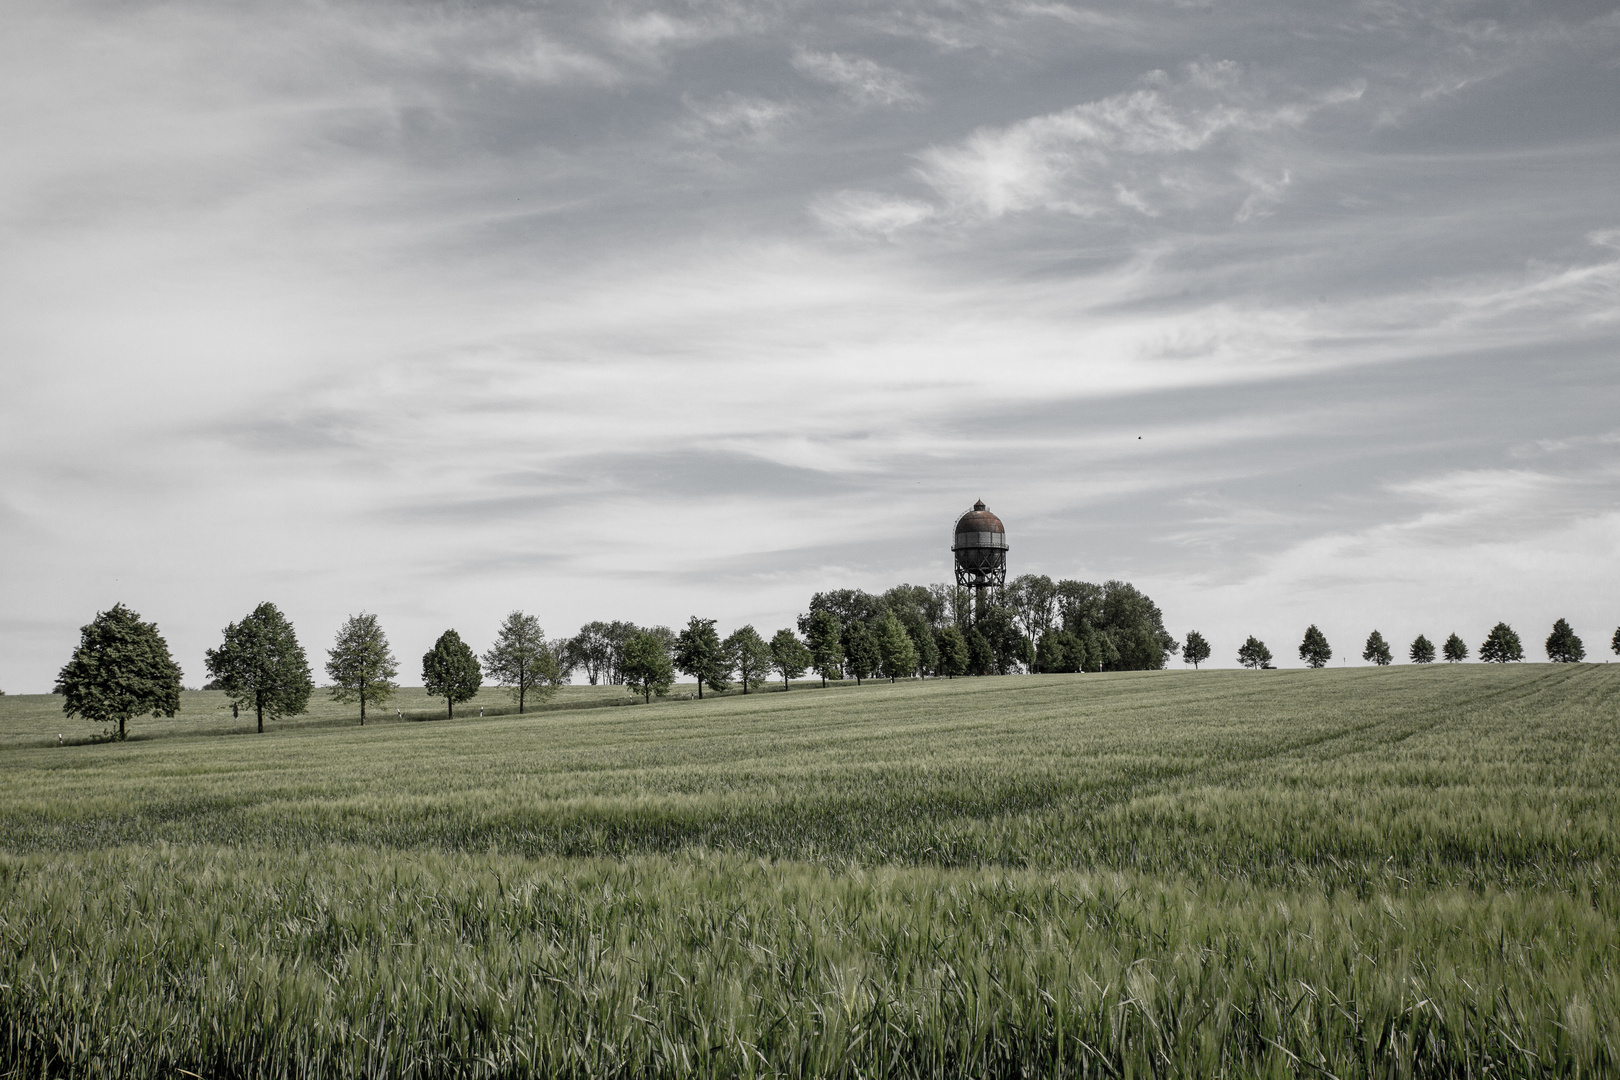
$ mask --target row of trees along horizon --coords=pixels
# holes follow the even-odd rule
[[[878,595],[853,588],[816,593],[794,628],[781,628],[767,641],[749,624],[721,639],[714,620],[694,615],[681,631],[620,621],[587,623],[572,637],[547,639],[536,617],[514,610],[503,621],[494,644],[481,657],[450,628],[422,658],[422,685],[429,695],[446,699],[446,716],[476,695],[486,679],[508,689],[520,713],[581,673],[590,684],[623,685],[646,700],[669,693],[677,671],[695,680],[698,697],[739,687],[746,694],[778,675],[785,690],[809,671],[827,681],[1085,672],[1162,669],[1176,652],[1196,667],[1210,657],[1210,644],[1195,630],[1179,643],[1166,631],[1161,610],[1134,586],[1118,580],[1101,584],[1023,574],[996,596],[953,585],[899,585]],[[127,720],[139,715],[173,716],[178,710],[182,675],[157,627],[120,603],[81,629],[81,642],[57,679],[65,714],[116,726],[124,739]],[[261,733],[266,720],[304,713],[315,686],[305,653],[289,620],[268,601],[223,631],[222,644],[206,652],[207,689],[225,691],[233,707],[253,710]],[[397,690],[398,664],[375,614],[360,613],[341,626],[325,664],[334,701],[359,704],[360,723]],[[1522,660],[1518,636],[1502,622],[1480,648],[1481,660]],[[1549,659],[1581,660],[1585,649],[1562,618],[1547,643]],[[1324,635],[1313,624],[1299,649],[1310,667],[1322,667],[1333,654]],[[1273,655],[1251,635],[1237,653],[1241,665],[1270,669]],[[1387,642],[1374,630],[1362,657],[1379,665],[1392,662]],[[1435,648],[1421,634],[1409,651],[1414,663],[1433,662]],[[1454,633],[1444,646],[1446,660],[1466,660],[1468,647]],[[1620,654],[1620,628],[1612,645]]]

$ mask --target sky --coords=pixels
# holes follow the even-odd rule
[[[1173,634],[1200,629],[1225,667],[1250,633],[1290,667],[1307,624],[1323,628],[1340,663],[1358,664],[1365,636],[1481,639],[1498,619],[1518,628],[1534,660],[1555,618],[1567,617],[1599,661],[1620,619],[1620,19],[1614,3],[1308,2],[443,3],[10,0],[0,28],[0,690],[45,693],[93,615],[121,601],[158,624],[193,687],[223,627],[269,599],[293,620],[317,674],[345,617],[376,612],[413,684],[419,655],[449,626],[482,651],[507,611],[522,608],[558,637],[593,619],[786,627],[817,590],[947,581],[953,520],[980,498],[1007,523],[1010,573],[1134,582],[1157,601]]]

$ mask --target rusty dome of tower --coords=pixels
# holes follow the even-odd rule
[[[999,586],[1004,583],[1008,545],[1005,528],[999,517],[987,509],[981,499],[975,503],[972,509],[959,517],[955,526],[952,547],[958,584],[976,587]]]

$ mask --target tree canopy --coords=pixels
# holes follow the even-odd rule
[[[1196,630],[1188,631],[1182,650],[1183,662],[1192,664],[1196,670],[1201,662],[1207,661],[1211,654],[1211,647],[1205,638]]]
[[[258,730],[262,734],[267,713],[272,719],[304,713],[314,687],[306,656],[291,625],[273,603],[264,602],[239,622],[226,626],[220,648],[206,651],[207,670],[234,702],[255,709]]]
[[[953,623],[945,626],[938,635],[938,642],[940,654],[939,673],[949,678],[967,674],[969,667],[969,658],[967,642],[960,628]]]
[[[800,619],[800,625],[804,628],[811,657],[811,666],[821,676],[824,687],[828,678],[841,678],[844,660],[841,624],[837,615],[829,610],[820,610]]]
[[[778,631],[769,642],[769,649],[774,667],[783,677],[785,691],[789,689],[791,680],[801,677],[810,666],[811,658],[810,650],[806,646],[791,629],[784,628]]]
[[[640,693],[648,703],[652,695],[665,696],[673,683],[674,670],[670,655],[669,642],[665,637],[650,630],[634,632],[624,643],[620,660],[625,685]]]
[[[1451,633],[1443,645],[1443,655],[1446,662],[1451,663],[1461,662],[1467,659],[1469,652],[1467,645],[1459,635]]]
[[[1370,634],[1366,641],[1362,656],[1363,660],[1373,663],[1378,666],[1388,666],[1392,661],[1392,654],[1388,644],[1379,631],[1375,629]]]
[[[876,633],[879,656],[879,668],[882,674],[892,682],[901,677],[909,677],[914,673],[917,662],[917,653],[910,636],[901,622],[891,611],[887,613],[877,622]]]
[[[738,680],[745,694],[762,683],[773,659],[769,646],[750,624],[739,628],[725,639],[723,646],[731,669],[737,672]]]
[[[1522,645],[1516,632],[1505,622],[1499,622],[1490,632],[1480,647],[1479,654],[1481,661],[1491,663],[1502,663],[1522,661],[1523,657]]]
[[[447,629],[437,640],[433,648],[423,655],[422,675],[426,692],[432,696],[444,696],[447,702],[447,716],[453,718],[453,705],[471,700],[482,686],[482,672],[477,656],[454,629]]]
[[[703,697],[705,686],[718,692],[729,688],[730,664],[715,626],[716,620],[691,616],[687,627],[676,636],[672,659],[676,669],[696,679],[699,699]]]
[[[1434,645],[1426,636],[1421,634],[1410,644],[1409,657],[1414,664],[1429,664],[1435,660],[1436,652]]]
[[[846,668],[857,680],[858,684],[878,671],[881,660],[876,637],[864,621],[844,625],[843,648]]]
[[[64,696],[62,708],[67,716],[81,716],[95,723],[117,723],[119,740],[127,738],[126,722],[138,714],[173,717],[179,708],[181,673],[155,623],[142,622],[139,615],[119,602],[107,611],[97,613],[92,622],[81,628],[81,640],[66,665],[59,672],[55,690]]]
[[[508,614],[497,633],[497,639],[482,658],[485,671],[496,684],[507,688],[518,705],[520,715],[525,711],[527,697],[532,697],[542,701],[554,694],[564,679],[561,666],[537,619],[517,609]]]
[[[399,688],[393,680],[397,674],[397,663],[376,615],[363,612],[349,618],[340,629],[333,646],[329,651],[326,672],[333,682],[330,692],[332,699],[340,703],[358,702],[360,707],[360,725],[364,726],[368,702],[381,704]]]
[[[1237,658],[1239,663],[1252,669],[1257,669],[1270,666],[1272,655],[1264,643],[1251,634],[1237,652]]]
[[[1583,661],[1585,657],[1584,645],[1565,619],[1559,617],[1545,643],[1545,649],[1550,661],[1557,663],[1570,663]]]
[[[1333,654],[1325,635],[1315,624],[1311,624],[1306,631],[1298,650],[1300,658],[1305,661],[1310,668],[1320,669],[1330,660]]]

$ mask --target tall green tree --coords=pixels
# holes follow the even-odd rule
[[[117,723],[119,740],[127,738],[126,721],[139,714],[173,717],[178,709],[182,675],[155,623],[142,622],[139,615],[119,602],[106,612],[98,612],[92,622],[81,628],[81,641],[57,677],[56,692],[63,694],[63,711],[68,717],[81,716],[97,724]]]
[[[1620,627],[1617,628],[1611,641],[1611,650],[1617,654],[1620,654]]]
[[[1259,669],[1263,667],[1269,667],[1272,655],[1264,643],[1251,634],[1237,652],[1237,658],[1240,664],[1251,669]]]
[[[715,626],[716,620],[694,616],[689,619],[688,626],[677,635],[673,650],[673,663],[678,670],[696,679],[699,698],[703,698],[705,686],[719,693],[729,688],[730,665]]]
[[[844,655],[841,624],[836,614],[828,610],[810,613],[807,620],[800,619],[805,629],[813,669],[821,676],[824,688],[828,678],[842,678]]]
[[[1305,633],[1299,649],[1299,655],[1312,669],[1320,669],[1332,658],[1332,651],[1325,636],[1316,625],[1312,624]]]
[[[593,621],[582,626],[579,632],[567,641],[567,669],[584,669],[590,685],[595,686],[608,675],[612,657],[612,645],[608,638],[609,624],[601,621]]]
[[[1415,664],[1430,664],[1436,659],[1436,651],[1432,642],[1424,635],[1420,634],[1411,644],[1409,652],[1409,659]]]
[[[1545,647],[1549,660],[1555,663],[1569,663],[1583,661],[1585,656],[1584,645],[1564,618],[1559,618],[1555,623],[1552,632],[1546,640]]]
[[[906,632],[910,638],[916,654],[916,672],[923,677],[938,674],[939,652],[937,637],[930,624],[921,618],[913,618],[905,623]]]
[[[988,676],[996,670],[996,654],[989,640],[979,627],[975,626],[968,630],[965,636],[969,659],[969,673],[975,676]]]
[[[1451,633],[1443,645],[1443,655],[1446,662],[1451,663],[1461,662],[1467,659],[1469,652],[1467,645],[1456,633]]]
[[[225,627],[221,648],[208,650],[205,655],[208,672],[235,703],[255,709],[260,734],[267,714],[273,719],[304,713],[314,686],[311,671],[293,628],[276,606],[266,601],[239,622]]]
[[[496,684],[507,688],[523,713],[529,696],[543,701],[555,693],[563,678],[560,664],[536,617],[514,610],[508,614],[498,631],[496,640],[482,658],[485,671]]]
[[[857,678],[858,684],[878,671],[881,660],[876,637],[865,622],[857,622],[845,625],[843,638],[846,668]]]
[[[397,662],[375,614],[362,613],[349,618],[339,630],[333,646],[329,651],[326,672],[333,682],[330,692],[332,699],[340,703],[358,702],[360,707],[359,725],[364,726],[368,703],[382,704],[399,688],[393,680],[397,674]]]
[[[453,705],[471,700],[482,686],[482,671],[477,656],[454,629],[447,629],[437,640],[433,648],[423,655],[422,676],[426,692],[432,696],[444,696],[447,702],[447,717],[453,718]]]
[[[1362,656],[1363,660],[1373,663],[1378,666],[1388,666],[1392,661],[1392,654],[1388,644],[1379,631],[1375,629],[1371,633],[1366,641]]]
[[[984,611],[974,627],[985,639],[991,650],[991,661],[989,668],[1002,675],[1015,673],[1021,664],[1026,665],[1032,662],[1034,658],[1028,642],[1019,630],[1012,610],[1004,605],[990,604]]]
[[[738,680],[746,694],[762,683],[772,664],[772,656],[768,645],[750,624],[738,629],[726,638],[723,644],[731,668],[737,672]]]
[[[1208,660],[1211,654],[1211,646],[1198,630],[1188,631],[1182,650],[1183,662],[1192,664],[1197,669],[1201,663]]]
[[[1097,627],[1111,642],[1115,658],[1104,666],[1106,670],[1161,670],[1166,666],[1169,657],[1179,651],[1181,645],[1165,629],[1161,611],[1148,596],[1127,582],[1113,580],[1103,584],[1102,623]]]
[[[1045,633],[1052,628],[1057,612],[1057,586],[1047,575],[1023,574],[1006,583],[1006,605],[1011,609],[1018,627],[1033,649]]]
[[[1499,622],[1490,632],[1479,650],[1480,661],[1490,663],[1502,663],[1523,661],[1522,643],[1514,630],[1504,622]]]
[[[1083,671],[1085,662],[1085,649],[1083,639],[1065,629],[1051,629],[1042,634],[1037,645],[1035,667],[1043,673],[1071,673]]]
[[[673,683],[674,672],[668,641],[662,636],[650,631],[639,631],[632,634],[624,641],[620,661],[620,668],[625,685],[642,694],[648,704],[652,695],[665,696]]]
[[[876,628],[881,673],[893,682],[900,677],[910,677],[915,670],[917,659],[916,650],[904,626],[891,611],[881,619]]]
[[[806,646],[791,629],[784,628],[778,631],[770,641],[769,646],[773,666],[783,677],[785,691],[789,690],[791,680],[801,677],[809,667],[811,662],[810,650]]]
[[[940,657],[939,672],[949,678],[967,674],[969,667],[969,657],[966,639],[959,627],[953,623],[943,626],[938,635]]]

